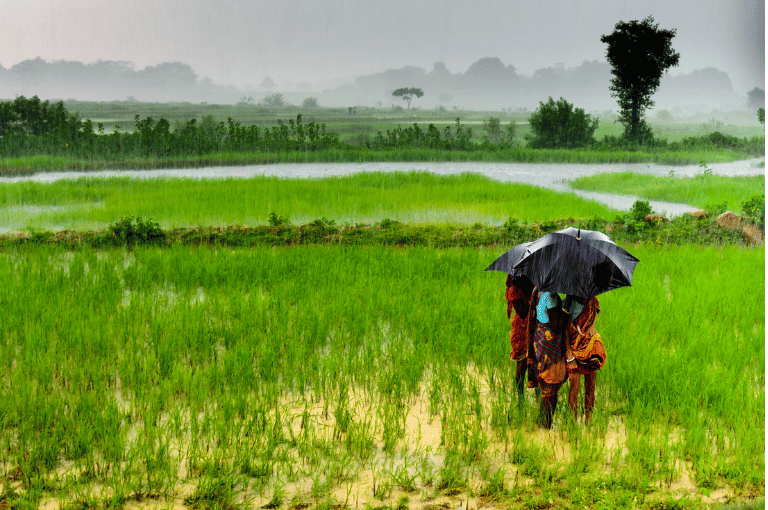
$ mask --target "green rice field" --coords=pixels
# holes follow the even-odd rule
[[[765,193],[765,175],[743,177],[726,177],[701,174],[695,177],[682,178],[671,175],[667,178],[629,172],[600,174],[576,179],[568,183],[572,188],[592,191],[609,192],[619,189],[624,193],[651,200],[686,203],[702,208],[716,204],[724,204],[726,209],[739,211],[745,198]]]
[[[69,229],[101,229],[127,215],[153,219],[165,228],[193,226],[265,225],[272,211],[298,225],[324,216],[341,224],[374,223],[386,218],[407,223],[501,224],[511,216],[524,221],[548,221],[562,218],[564,209],[577,218],[610,216],[613,211],[598,203],[536,187],[513,183],[501,183],[474,173],[441,176],[419,171],[404,172],[370,172],[345,176],[314,179],[259,177],[245,179],[109,178],[82,178],[49,183],[23,182],[0,184],[0,229],[11,231]]]
[[[168,119],[171,124],[193,118],[199,122],[209,115],[217,122],[231,118],[238,122],[263,126],[273,125],[278,118],[285,120],[295,117],[297,113],[302,113],[308,122],[325,123],[331,131],[339,133],[344,140],[350,140],[362,136],[374,136],[379,131],[383,132],[396,126],[408,126],[415,122],[424,125],[431,123],[441,129],[455,123],[455,118],[460,117],[462,123],[471,127],[476,138],[481,139],[484,132],[482,125],[490,117],[498,117],[502,124],[515,123],[520,140],[531,131],[527,120],[531,112],[516,112],[453,110],[441,111],[412,108],[408,111],[396,112],[389,108],[358,107],[356,115],[350,116],[347,108],[321,108],[308,110],[297,106],[273,109],[256,106],[240,106],[220,104],[101,102],[68,100],[63,102],[68,111],[80,113],[81,118],[90,118],[95,123],[102,123],[109,134],[118,125],[121,129],[132,128],[135,114]],[[711,116],[703,115],[684,117],[662,122],[653,115],[649,115],[648,122],[656,136],[672,141],[678,141],[684,137],[709,132],[715,129],[727,135],[742,137],[765,135],[765,128],[758,121],[754,112],[720,112],[722,122],[713,124]],[[606,116],[591,112],[592,118],[598,118],[599,122],[595,137],[600,140],[605,136],[619,136],[623,128],[615,116]]]
[[[483,272],[500,250],[310,246],[285,249],[154,248],[74,252],[53,248],[7,250],[0,255],[0,275],[6,286],[0,298],[2,384],[0,388],[0,455],[3,505],[75,508],[122,508],[152,501],[189,508],[422,507],[465,507],[652,508],[673,505],[686,508],[764,495],[764,249],[627,246],[640,260],[632,286],[603,295],[598,326],[608,350],[608,362],[599,375],[595,415],[589,427],[573,420],[562,397],[551,433],[535,428],[533,393],[521,408],[512,388],[503,274]]]
[[[631,286],[602,294],[598,328],[609,356],[598,376],[596,408],[590,425],[571,415],[563,388],[551,432],[536,427],[537,402],[531,389],[520,404],[514,387],[503,274],[483,270],[510,246],[452,247],[318,244],[240,248],[178,244],[97,249],[50,244],[7,245],[0,252],[0,371],[0,508],[91,509],[95,508],[404,510],[542,508],[717,508],[723,505],[765,505],[765,253],[764,246],[648,243],[621,245],[640,259]],[[576,197],[524,185],[499,183],[475,174],[438,176],[424,172],[374,173],[318,179],[76,179],[51,183],[11,182],[0,186],[0,226],[7,231],[103,229],[127,214],[154,219],[164,227],[266,224],[272,212],[297,225],[318,217],[361,226],[390,219],[413,225],[498,224],[512,218],[522,222],[614,217],[615,212]]]

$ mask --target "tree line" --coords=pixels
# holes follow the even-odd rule
[[[121,132],[118,127],[111,133],[105,135],[102,123],[95,124],[89,119],[82,120],[77,113],[73,114],[67,111],[62,102],[41,101],[36,95],[28,99],[21,96],[11,102],[0,102],[0,155],[6,157],[35,154],[56,155],[70,155],[81,158],[138,156],[153,157],[200,154],[222,151],[242,152],[247,151],[283,152],[288,151],[316,151],[341,146],[339,134],[327,131],[325,124],[304,123],[300,114],[286,123],[278,119],[277,126],[261,128],[254,125],[243,125],[230,119],[216,123],[210,115],[199,122],[195,119],[188,120],[173,128],[164,117],[156,121],[151,117],[134,116],[134,128],[132,132]]]
[[[380,132],[356,146],[343,142],[338,133],[328,131],[324,123],[304,122],[301,114],[286,123],[278,119],[276,126],[261,128],[255,125],[244,125],[229,118],[218,123],[210,116],[178,122],[173,129],[167,120],[135,115],[133,130],[105,133],[103,125],[69,112],[61,102],[41,101],[36,95],[28,99],[22,96],[12,101],[0,103],[0,157],[14,157],[30,155],[70,156],[87,160],[102,159],[123,159],[133,157],[163,157],[204,155],[219,152],[260,152],[319,151],[329,149],[365,149],[378,150],[413,148],[455,151],[490,150],[511,150],[519,144],[514,122],[503,126],[498,118],[491,117],[483,123],[484,134],[476,140],[474,133],[457,118],[455,124],[439,129],[432,123],[425,127],[415,124]],[[557,101],[550,97],[529,118],[531,132],[525,137],[530,148],[589,148],[601,150],[638,148],[638,144],[626,137],[605,137],[600,142],[593,137],[599,121],[561,98]],[[727,148],[757,155],[764,154],[764,140],[739,138],[715,132],[702,137],[690,137],[678,142],[654,139],[644,140],[644,146],[676,150],[690,148]]]

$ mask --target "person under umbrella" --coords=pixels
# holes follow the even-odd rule
[[[557,404],[557,395],[560,388],[567,379],[566,362],[564,344],[564,335],[569,317],[562,309],[560,296],[556,293],[548,292],[541,292],[534,290],[529,306],[528,329],[528,386],[531,388],[540,387],[541,395],[538,424],[546,429],[550,429],[552,425],[552,420]]]
[[[507,316],[510,320],[510,340],[511,348],[510,359],[516,362],[516,369],[515,384],[518,395],[518,403],[522,404],[524,400],[524,394],[525,378],[527,367],[528,344],[527,333],[528,316],[530,300],[533,289],[533,285],[527,277],[515,277],[508,275],[506,279],[506,286],[505,297],[507,301]]]
[[[587,314],[580,320],[587,321],[591,316],[591,324],[574,328],[582,338],[575,338],[569,329],[569,310],[560,309],[558,292],[582,300],[579,304],[586,306],[596,296],[604,292],[631,285],[634,270],[639,261],[636,257],[619,247],[605,233],[575,228],[566,229],[547,234],[534,241],[519,244],[498,257],[486,270],[500,271],[516,277],[527,277],[535,287],[529,307],[528,334],[528,386],[532,388],[541,387],[540,425],[550,429],[557,400],[557,391],[568,377],[567,360],[571,362],[571,372],[585,375],[586,397],[585,413],[590,415],[594,404],[594,391],[595,373],[605,361],[605,352],[601,340],[592,326],[597,312]],[[592,357],[593,352],[579,351],[580,346],[595,350],[602,348],[602,359]],[[574,350],[586,355],[580,368]],[[572,389],[578,397],[578,379],[572,382]],[[547,296],[543,312],[538,314],[543,297]],[[593,310],[600,310],[595,298]],[[574,320],[579,319],[579,314],[573,313]],[[566,341],[567,334],[571,334],[571,341]]]
[[[607,356],[601,336],[594,327],[594,323],[600,310],[600,306],[597,298],[588,299],[572,296],[567,296],[565,309],[569,312],[570,318],[566,331],[565,338],[567,371],[570,384],[569,393],[569,404],[576,418],[578,418],[578,395],[580,387],[580,377],[584,376],[585,395],[584,400],[584,412],[586,423],[590,420],[595,401],[596,372],[604,366]]]

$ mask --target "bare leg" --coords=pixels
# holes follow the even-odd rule
[[[517,362],[516,371],[515,382],[516,388],[518,395],[518,403],[521,404],[524,402],[524,389],[526,384],[526,380],[527,360],[523,359],[523,360]]]
[[[537,374],[534,362],[532,358],[528,356],[526,363],[527,363],[528,385],[529,388],[538,388]]]
[[[569,373],[569,380],[570,384],[569,389],[569,404],[572,411],[574,415],[574,418],[578,419],[578,395],[580,388],[580,374],[574,373]]]
[[[591,374],[586,374],[584,378],[585,380],[585,417],[587,422],[589,422],[591,417],[592,412],[594,407],[595,398],[596,376],[596,372],[592,372]]]
[[[546,429],[550,429],[552,425],[552,420],[557,404],[557,395],[556,393],[548,397],[542,397],[540,405],[539,418],[539,425]]]

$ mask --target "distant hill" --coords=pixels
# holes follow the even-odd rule
[[[214,84],[210,78],[199,78],[189,65],[178,62],[168,62],[136,70],[130,61],[99,61],[89,64],[76,61],[63,61],[47,62],[38,57],[20,62],[8,69],[0,68],[0,97],[8,99],[21,95],[28,96],[36,95],[43,99],[120,100],[131,97],[139,100],[165,102],[170,101],[213,102],[236,103],[241,94],[236,88]]]
[[[550,96],[557,98],[562,97],[588,111],[617,110],[617,104],[610,92],[611,69],[608,63],[588,60],[573,68],[566,68],[561,64],[539,69],[531,76],[519,75],[512,65],[504,65],[499,58],[482,58],[474,63],[463,73],[451,73],[442,62],[435,63],[432,71],[410,66],[357,78],[354,85],[346,85],[324,91],[319,97],[322,104],[370,105],[379,101],[384,105],[402,105],[390,92],[401,87],[418,87],[424,89],[424,97],[414,101],[411,106],[430,109],[435,107],[498,110],[533,110]],[[746,94],[740,95],[735,92],[727,74],[711,67],[686,74],[666,74],[662,79],[660,88],[654,96],[657,109],[676,109],[688,111],[735,110],[746,109]]]
[[[403,87],[420,87],[425,95],[413,101],[412,108],[433,109],[441,106],[449,110],[457,109],[531,111],[550,96],[556,99],[561,97],[590,112],[616,111],[617,104],[610,94],[610,66],[605,62],[585,61],[577,67],[566,68],[561,64],[540,68],[530,76],[519,75],[514,66],[505,64],[497,57],[488,57],[477,60],[464,73],[453,73],[440,61],[429,72],[423,68],[408,66],[359,77],[352,82],[319,92],[311,90],[311,84],[304,82],[305,91],[272,83],[265,90],[250,90],[216,84],[209,78],[200,78],[189,65],[178,62],[167,62],[137,70],[132,63],[124,61],[99,61],[90,64],[74,61],[47,62],[39,58],[21,62],[6,70],[0,65],[0,98],[37,95],[44,99],[115,100],[137,99],[141,101],[235,103],[247,95],[256,103],[268,94],[281,93],[289,103],[299,104],[309,96],[317,97],[320,106],[404,106],[404,102],[391,95],[394,90]],[[654,96],[656,108],[686,112],[721,110],[746,110],[747,95],[735,92],[727,74],[712,67],[685,74],[667,74],[662,79],[660,89]]]

